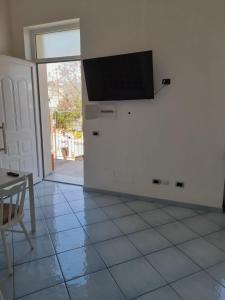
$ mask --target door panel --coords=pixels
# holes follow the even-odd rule
[[[32,172],[35,182],[40,176],[40,172],[38,162],[38,157],[37,136],[35,120],[35,108],[32,71],[33,65],[20,60],[20,63],[16,63],[12,57],[12,62],[8,57],[6,61],[0,57],[0,125],[3,121],[5,124],[6,141],[7,149],[7,154],[0,152],[0,167],[16,170]]]
[[[0,71],[1,87],[2,101],[2,105],[3,109],[1,118],[4,122],[6,126],[7,130],[16,130],[17,126],[16,121],[16,107],[14,93],[13,82],[11,78],[4,78],[1,73],[5,71],[3,70]]]
[[[19,108],[20,124],[20,128],[23,129],[32,128],[31,123],[30,114],[30,110],[33,110],[33,105],[31,108],[30,106],[28,90],[27,82],[24,80],[19,80],[18,83],[18,102]],[[23,119],[22,117],[23,115]]]

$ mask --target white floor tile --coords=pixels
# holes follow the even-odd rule
[[[163,210],[164,210],[173,217],[178,220],[185,219],[183,218],[191,217],[197,215],[197,214],[194,210],[187,208],[176,206],[168,206],[163,208]]]
[[[121,203],[120,197],[115,196],[111,195],[102,195],[100,196],[94,198],[94,199],[98,206],[101,207],[110,206],[112,205]]]
[[[213,233],[209,235],[205,236],[205,239],[217,247],[224,251],[225,251],[225,230],[221,230],[223,231],[219,231],[215,233]]]
[[[132,201],[127,203],[128,206],[133,210],[138,213],[144,212],[156,209],[162,207],[162,205],[157,203],[152,202],[145,200],[147,201],[139,200],[135,200],[137,201]]]
[[[110,272],[125,295],[128,299],[132,299],[166,284],[165,280],[162,278],[158,272],[154,270],[152,266],[142,257],[119,265],[113,266],[115,267],[110,268]]]
[[[130,215],[132,216],[128,216],[120,218],[114,220],[114,222],[120,229],[124,234],[128,234],[134,232],[143,230],[150,227],[149,226],[143,219],[142,219],[137,215]]]
[[[68,203],[64,202],[66,203],[59,203],[54,205],[42,207],[45,218],[50,218],[57,217],[63,215],[65,215],[73,213],[72,209],[71,208]]]
[[[170,223],[175,221],[175,219],[171,216],[165,212],[161,209],[156,209],[158,210],[148,211],[140,214],[140,215],[147,223],[154,227],[165,224]]]
[[[171,242],[174,244],[182,243],[183,242],[194,239],[199,237],[199,235],[198,235],[191,230],[186,226],[180,222],[174,222],[176,223],[172,223],[164,225],[157,227],[157,231],[158,231],[166,238]]]
[[[166,239],[159,233],[153,229],[148,229],[143,231],[142,231],[128,235],[128,238],[143,255],[145,255],[171,246],[171,243]]]
[[[0,271],[0,289],[5,299],[3,300],[14,300],[14,293],[13,280],[13,276],[9,276],[8,271],[7,269],[5,270]]]
[[[200,272],[189,277],[183,279],[172,284],[173,287],[181,297],[184,300],[198,300],[202,299],[207,300],[221,300],[225,299],[225,289],[204,272]]]
[[[77,229],[73,229],[65,231],[52,234],[51,235],[52,240],[57,253],[81,247],[90,243],[90,241],[86,233],[83,229],[84,228],[75,228]]]
[[[63,194],[51,194],[53,195],[48,195],[40,197],[39,198],[39,202],[42,207],[47,206],[49,206],[61,203],[65,203],[66,201],[65,196],[64,198]]]
[[[47,219],[46,222],[48,228],[50,233],[54,233],[58,232],[72,229],[76,228],[81,227],[81,225],[77,218],[74,214],[70,214],[68,215],[58,216],[58,217]]]
[[[142,255],[141,254],[132,244],[126,237],[120,237],[118,238],[117,238],[96,244],[95,243],[95,247],[103,259],[107,266],[112,266],[138,257]]]
[[[46,235],[47,236],[43,236],[32,239],[33,249],[31,249],[29,244],[28,244],[27,240],[22,241],[14,244],[14,263],[15,265],[30,261],[35,260],[53,255],[55,254],[54,248],[52,243],[50,237]]]
[[[103,261],[93,246],[89,246],[85,247],[69,251],[67,251],[58,255],[59,260],[65,280],[67,281],[84,275],[98,271],[106,268],[106,267]]]
[[[152,254],[147,256],[147,259],[153,266],[169,283],[175,281],[176,281],[184,277],[197,272],[201,269],[195,264],[189,258],[176,248],[172,247]]]
[[[125,300],[125,299],[115,282],[112,278],[108,270],[104,270],[82,277],[81,277],[71,281],[68,281],[67,284],[71,300]]]
[[[203,268],[207,268],[225,260],[225,252],[222,251],[217,248],[202,238],[201,238],[199,239],[198,239],[181,244],[178,247],[188,256],[195,262]]]
[[[63,282],[63,278],[56,256],[52,256],[50,257],[16,266],[14,270],[15,286],[15,294],[16,298],[35,292],[40,290]]]
[[[96,223],[101,222],[103,222],[109,219],[108,217],[101,208],[97,208],[95,209],[87,210],[80,212],[76,213],[76,215],[79,221],[82,225],[87,225]]]
[[[122,203],[121,204],[117,204],[112,206],[103,207],[104,212],[111,218],[117,218],[133,214],[135,213],[126,205]]]
[[[70,300],[67,290],[64,284],[61,284],[45,289],[39,292],[34,293],[24,297],[20,298],[22,300]]]
[[[138,300],[181,300],[180,296],[177,294],[176,293],[171,287],[167,286],[162,288],[161,288],[137,298],[135,299]]]
[[[98,223],[85,226],[85,230],[90,238],[92,242],[98,242],[117,237],[122,235],[121,231],[120,231],[112,221],[108,221],[106,222]]]
[[[223,263],[220,263],[214,266],[209,268],[208,270],[207,268],[207,272],[219,283],[225,287],[225,262],[221,262]]]
[[[198,216],[196,216],[186,219],[185,218],[182,222],[192,230],[198,234],[201,235],[206,235],[217,231],[221,229],[221,227],[204,216],[202,215]]]

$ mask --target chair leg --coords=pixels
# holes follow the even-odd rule
[[[3,243],[4,251],[6,258],[8,267],[9,275],[12,275],[13,274],[13,270],[11,265],[11,261],[9,253],[9,251],[5,235],[5,232],[1,230],[1,235]]]
[[[29,235],[23,222],[21,221],[19,222],[22,229],[29,244],[31,249],[35,248],[33,246]]]

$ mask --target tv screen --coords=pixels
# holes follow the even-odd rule
[[[111,101],[130,100],[153,99],[154,97],[153,67],[152,51],[146,51],[142,52],[97,58],[83,60],[84,71],[88,93],[89,101]]]

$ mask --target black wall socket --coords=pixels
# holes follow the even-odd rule
[[[160,185],[161,184],[161,180],[159,179],[153,179],[152,182],[153,184],[157,184]]]
[[[176,187],[183,188],[184,188],[184,183],[182,182],[176,182]]]
[[[170,85],[171,83],[171,79],[167,78],[166,79],[162,79],[162,84],[165,85]]]
[[[100,135],[99,131],[93,131],[92,134],[94,136],[99,136]]]

